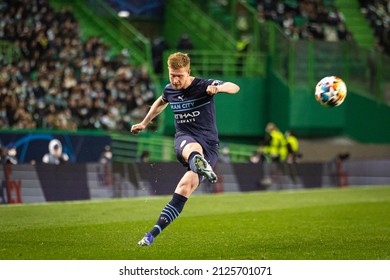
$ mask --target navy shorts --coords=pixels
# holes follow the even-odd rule
[[[182,134],[178,135],[176,135],[174,141],[174,147],[177,159],[181,162],[184,166],[189,168],[188,164],[182,156],[182,152],[185,146],[190,143],[198,143],[202,146],[203,150],[204,158],[208,161],[210,165],[214,168],[218,160],[218,156],[219,144],[218,142],[208,142],[200,138],[197,138],[193,136]]]

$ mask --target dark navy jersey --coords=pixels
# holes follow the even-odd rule
[[[206,90],[209,85],[220,85],[224,83],[223,81],[199,78],[195,78],[187,88],[183,90],[175,90],[170,83],[165,87],[161,98],[166,102],[168,102],[174,114],[175,121],[176,135],[186,134],[194,137],[195,139],[200,138],[209,142],[219,142],[216,124],[216,116],[214,100],[214,96],[207,94]]]

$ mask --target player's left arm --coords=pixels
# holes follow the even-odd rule
[[[212,95],[223,92],[223,93],[232,94],[236,94],[240,89],[240,88],[237,84],[230,82],[226,82],[218,85],[209,85],[206,90],[207,94]]]

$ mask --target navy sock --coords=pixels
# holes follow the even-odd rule
[[[188,163],[190,168],[193,172],[197,173],[197,169],[194,163],[193,158],[196,155],[202,155],[198,152],[194,151],[193,153],[192,151],[188,158]]]
[[[182,211],[187,200],[187,198],[179,194],[175,193],[174,193],[171,201],[165,206],[160,215],[159,218],[150,233],[155,237],[159,234],[171,223],[177,218]]]

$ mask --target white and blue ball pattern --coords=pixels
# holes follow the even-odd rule
[[[346,97],[347,93],[347,89],[346,85],[342,79],[336,76],[327,76],[320,80],[317,84],[315,90],[315,97],[317,101],[322,105],[329,108],[338,106],[342,104]]]

